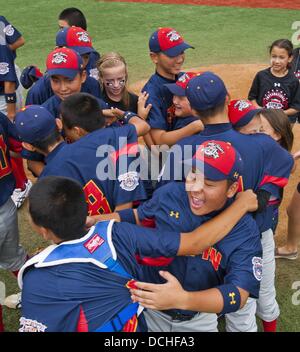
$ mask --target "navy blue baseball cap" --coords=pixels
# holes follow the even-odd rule
[[[37,105],[30,105],[25,107],[18,111],[16,115],[15,122],[16,129],[21,141],[26,142],[31,144],[42,140],[50,134],[56,127],[56,122],[54,117],[48,110],[41,106]]]
[[[237,181],[241,175],[243,170],[243,162],[241,157],[238,151],[228,142],[213,140],[209,140],[202,143],[198,148],[192,159],[185,160],[184,164],[197,168],[201,172],[203,173],[205,178],[215,181],[219,181],[227,179],[233,181]]]
[[[151,35],[149,41],[149,46],[150,52],[158,53],[161,52],[170,57],[175,57],[179,55],[187,49],[190,48],[195,48],[184,42],[182,36],[174,29],[167,27],[169,28],[160,28]]]
[[[64,27],[57,33],[56,38],[56,45],[60,47],[67,47],[77,51],[80,55],[89,54],[92,52],[96,52],[92,46],[92,41],[87,31],[86,31],[79,27],[71,26],[73,27]]]
[[[32,85],[35,82],[40,78],[44,75],[43,74],[39,69],[39,68],[33,65],[32,65],[25,67],[22,72],[20,77],[20,81],[22,85],[25,89],[29,89]]]
[[[210,109],[225,101],[225,98],[228,93],[224,83],[222,79],[215,74],[209,71],[206,71],[200,75],[195,77],[190,80],[187,86],[186,91],[186,95],[190,103],[191,107],[197,110],[205,110]]]

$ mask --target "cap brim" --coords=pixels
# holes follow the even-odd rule
[[[91,52],[95,52],[95,48],[94,50],[92,47],[76,46],[72,46],[68,47],[74,50],[78,52],[76,53],[79,53],[79,55],[90,54]]]
[[[183,88],[179,87],[176,83],[171,83],[173,84],[164,84],[164,85],[173,95],[180,96],[186,96],[185,91]]]
[[[161,52],[170,57],[175,57],[179,55],[187,49],[190,48],[194,49],[194,47],[193,47],[188,44],[184,42],[167,50]]]
[[[60,75],[64,76],[73,80],[80,71],[78,70],[72,69],[58,68],[54,68],[56,69],[51,69],[47,71],[47,72],[49,76]]]
[[[235,127],[242,127],[246,125],[252,120],[254,116],[262,111],[261,107],[260,109],[257,109],[249,111],[248,113],[235,124],[232,125]]]

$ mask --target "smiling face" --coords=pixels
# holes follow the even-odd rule
[[[191,116],[192,114],[192,110],[189,102],[186,96],[178,96],[174,95],[173,98],[173,102],[175,109],[175,113],[176,117],[184,117]]]
[[[79,73],[76,75],[74,79],[71,79],[67,77],[60,75],[55,75],[51,76],[50,80],[51,84],[51,87],[55,95],[56,95],[62,100],[66,99],[69,96],[73,94],[78,93],[81,91],[81,86],[84,82],[86,78],[86,73],[84,70],[81,74]]]
[[[150,55],[152,60],[156,65],[157,72],[165,78],[174,79],[176,75],[178,75],[181,71],[185,58],[185,53],[183,52],[177,56],[175,57],[170,57],[160,52],[161,53],[151,53]]]
[[[289,55],[286,49],[277,47],[278,46],[274,46],[272,49],[270,54],[271,58],[271,65],[273,72],[279,74],[284,73],[287,69],[288,65],[292,60],[292,56],[289,56]]]
[[[193,168],[187,176],[186,181],[186,190],[188,195],[189,203],[191,210],[195,215],[202,216],[218,210],[222,208],[225,204],[228,198],[233,197],[236,192],[237,188],[237,182],[236,182],[229,186],[228,184],[228,180],[214,181],[204,178],[204,175],[198,170]]]
[[[104,88],[109,98],[110,98],[117,101],[122,99],[122,94],[123,94],[127,79],[126,74],[126,69],[125,65],[121,62],[119,64],[113,67],[105,68],[102,69],[101,76],[101,80]]]

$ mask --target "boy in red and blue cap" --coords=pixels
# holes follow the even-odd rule
[[[274,277],[275,267],[273,233],[271,229],[273,221],[273,209],[267,206],[271,196],[278,197],[282,188],[286,185],[294,163],[290,154],[269,137],[262,134],[244,135],[233,130],[228,118],[228,110],[229,96],[224,83],[221,78],[211,72],[206,72],[192,79],[187,86],[186,93],[194,113],[200,117],[205,127],[204,132],[182,139],[170,152],[162,178],[166,181],[175,179],[181,180],[183,176],[182,169],[174,159],[174,152],[184,151],[185,146],[189,145],[195,154],[197,146],[202,142],[213,138],[230,142],[240,153],[244,161],[243,185],[244,189],[252,189],[258,193],[259,209],[254,216],[261,232],[264,251],[264,271]],[[265,274],[261,286],[258,310],[258,315],[262,318],[265,331],[276,331],[276,320],[279,314],[279,309],[275,297],[276,296],[274,286],[268,284],[275,281],[264,279],[269,276]],[[252,301],[236,314],[241,316],[237,320],[229,315],[227,327],[228,331],[257,331],[256,320],[251,312],[255,311],[256,302]],[[254,319],[245,319],[245,316],[250,316]]]
[[[231,221],[234,214],[230,213],[223,223],[223,227],[228,229],[228,235],[212,247],[207,248],[201,256],[194,257],[176,258],[172,261],[166,261],[154,262],[144,257],[140,258],[143,264],[156,264],[156,268],[144,266],[143,271],[147,282],[162,284],[163,280],[159,274],[159,270],[167,270],[175,276],[187,291],[202,291],[203,301],[201,306],[192,306],[193,302],[187,302],[186,307],[175,305],[171,299],[170,305],[162,308],[163,312],[149,310],[145,313],[149,331],[217,331],[217,317],[215,313],[224,313],[237,310],[244,305],[249,294],[257,298],[259,289],[261,262],[261,248],[258,229],[253,219],[248,215],[244,216],[233,229],[228,225],[227,221]],[[228,142],[210,140],[200,145],[192,158],[185,161],[188,173],[185,183],[171,183],[156,190],[151,200],[145,202],[129,214],[129,210],[119,212],[113,215],[115,219],[125,221],[136,220],[137,224],[146,219],[151,218],[155,220],[156,228],[162,233],[172,230],[189,231],[212,219],[231,204],[238,188],[238,181],[241,176],[243,164],[240,155]],[[230,304],[229,292],[234,292],[236,299],[234,304]],[[256,269],[252,259],[256,258]]]
[[[77,51],[82,58],[83,62],[83,69],[86,70],[91,53],[95,52],[92,46],[92,41],[88,33],[80,27],[73,27],[62,28],[56,35],[56,47],[66,47],[71,49]],[[51,87],[50,77],[47,72],[44,76],[36,82],[32,88],[28,92],[26,100],[26,105],[30,105],[34,104],[38,105],[42,104],[54,94],[54,93]],[[94,78],[87,75],[86,80],[82,83],[81,92],[85,92],[93,95],[98,98],[102,98],[99,82]],[[25,71],[23,80],[26,79]],[[30,74],[29,70],[28,74]]]

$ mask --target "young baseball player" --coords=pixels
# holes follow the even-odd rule
[[[293,57],[293,45],[288,39],[280,39],[273,42],[270,47],[271,67],[263,70],[257,73],[254,79],[248,95],[248,99],[253,102],[255,106],[260,107],[278,109],[283,109],[288,116],[291,123],[295,123],[297,119],[297,114],[300,110],[300,87],[299,82],[291,68],[291,64]]]
[[[131,301],[128,289],[134,286],[135,278],[143,278],[141,270],[136,261],[135,254],[157,257],[171,257],[177,255],[195,255],[203,250],[210,242],[209,237],[215,241],[219,236],[218,231],[224,236],[224,229],[216,231],[214,227],[203,227],[188,233],[179,233],[179,231],[166,231],[162,234],[154,230],[142,228],[131,224],[108,222],[99,222],[87,232],[85,225],[87,210],[84,193],[78,183],[68,178],[56,177],[47,177],[38,181],[33,187],[29,197],[29,210],[33,229],[42,237],[55,243],[36,256],[30,259],[19,273],[19,284],[22,289],[22,316],[20,320],[20,331],[59,332],[85,332],[89,331],[102,332],[126,331],[130,332],[146,330],[141,307]],[[245,201],[237,202],[236,213],[243,214],[246,210]]]
[[[86,70],[90,56],[95,51],[92,46],[92,41],[88,33],[84,30],[82,28],[73,26],[61,29],[56,36],[56,47],[66,47],[71,49],[77,51],[82,58],[83,64],[83,69]],[[33,105],[31,104],[39,105],[43,104],[49,98],[54,95],[54,93],[51,87],[50,77],[46,72],[44,76],[38,79],[31,89],[28,91],[26,99],[26,105]],[[99,83],[95,78],[87,75],[86,80],[82,84],[81,91],[91,94],[99,98],[103,97],[102,96]],[[29,70],[26,74],[23,70],[22,77],[28,80],[27,76],[33,73]]]
[[[11,196],[15,188],[15,180],[12,171],[10,160],[8,135],[10,134],[9,129],[9,121],[6,116],[0,113],[0,188],[1,192],[0,193],[0,268],[11,271],[16,275],[18,271],[24,263],[26,259],[26,254],[19,242],[19,235],[17,215],[17,210],[11,198]],[[4,330],[2,318],[2,307],[0,303],[0,331]]]
[[[163,313],[149,309],[145,314],[150,331],[217,331],[217,313],[223,314],[242,308],[247,300],[248,296],[257,297],[260,283],[262,262],[261,255],[261,247],[257,225],[250,215],[244,216],[226,237],[203,252],[202,256],[179,258],[175,258],[168,266],[164,265],[157,268],[145,267],[143,271],[147,282],[162,284],[163,281],[159,274],[159,270],[166,270],[177,278],[184,290],[189,291],[190,297],[179,304],[172,301],[173,296],[167,306],[159,306],[148,305],[148,301],[141,300],[146,308],[163,309]],[[230,203],[238,188],[238,181],[242,171],[242,162],[238,153],[229,143],[211,140],[200,145],[192,159],[185,161],[189,166],[189,171],[185,183],[171,183],[158,189],[154,194],[153,199],[140,206],[136,211],[136,215],[139,221],[144,218],[155,218],[157,228],[161,231],[165,231],[177,228],[181,230],[196,227],[200,224],[215,216]],[[125,218],[121,210],[119,214],[121,219]],[[161,299],[165,299],[163,291]],[[232,295],[236,304],[232,303]],[[140,297],[144,297],[143,292]]]
[[[259,209],[255,217],[264,242],[271,243],[273,240],[273,234],[270,230],[273,222],[271,216],[267,216],[269,210],[267,206],[270,196],[279,197],[280,188],[286,185],[294,163],[291,155],[277,144],[272,138],[263,134],[244,135],[233,130],[228,118],[228,110],[227,105],[229,101],[228,94],[223,81],[217,76],[209,71],[193,78],[187,86],[186,93],[194,113],[200,117],[205,127],[204,131],[199,134],[181,140],[170,153],[161,179],[182,180],[183,176],[182,168],[174,159],[180,149],[184,155],[185,146],[191,146],[193,154],[200,142],[213,138],[220,140],[229,141],[234,147],[238,149],[244,161],[245,170],[242,179],[244,189],[252,189],[258,193]],[[274,304],[275,296],[273,290],[272,294],[274,299],[271,299],[268,292],[264,295],[260,295],[261,302],[264,302],[264,306],[270,308],[270,314],[265,316],[264,326],[266,330],[274,329],[279,312],[278,305]],[[232,331],[256,331],[257,327],[254,318],[255,311],[253,303],[244,307],[245,315],[252,317],[250,324],[248,320],[241,320],[238,325],[234,324],[227,324],[227,330]],[[268,303],[272,301],[272,307]]]
[[[80,27],[86,31],[87,31],[87,22],[83,12],[76,8],[65,8],[59,15],[58,20],[58,24],[60,29],[67,27],[71,27],[73,26]],[[88,76],[90,76],[98,80],[98,74],[96,66],[97,61],[100,59],[100,55],[97,51],[93,51],[90,55],[89,61],[87,66],[86,69],[88,73]]]
[[[89,213],[94,214],[107,213],[119,208],[131,206],[131,202],[146,198],[143,187],[140,181],[138,172],[128,170],[130,164],[136,159],[137,151],[137,133],[146,132],[150,129],[147,123],[135,115],[127,116],[129,124],[116,128],[103,128],[105,124],[105,118],[102,113],[96,98],[84,93],[80,93],[71,96],[62,102],[61,109],[62,119],[66,136],[75,143],[66,145],[59,132],[62,128],[62,123],[60,119],[55,119],[45,108],[38,106],[29,106],[18,113],[16,119],[16,127],[25,148],[32,152],[38,152],[45,156],[46,165],[40,176],[55,175],[70,177],[80,182],[86,195],[86,200],[89,205]],[[111,167],[106,174],[101,174],[101,165],[105,163],[108,151],[110,151],[111,164],[106,166]],[[109,172],[113,173],[114,179],[109,179]],[[122,168],[122,165],[121,160],[126,162]],[[103,151],[103,156],[100,151],[101,147]]]

